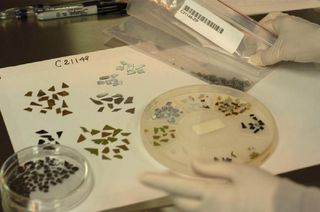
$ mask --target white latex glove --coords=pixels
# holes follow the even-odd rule
[[[270,13],[260,21],[261,25],[272,32],[278,35],[278,39],[276,41],[274,45],[266,50],[259,51],[254,55],[249,58],[249,63],[256,65],[262,66],[271,65],[277,63],[281,61],[290,61],[306,63],[311,62],[320,63],[320,25],[315,24],[308,21],[304,19],[294,16],[290,16],[287,14],[277,12],[279,13]]]
[[[193,178],[176,175],[172,173],[146,173],[140,179],[142,183],[154,188],[160,189],[172,195],[173,202],[177,208],[183,211],[220,212],[269,212],[273,211],[275,193],[279,184],[280,179],[269,174],[255,167],[231,163],[218,162],[210,165],[204,164],[194,163],[193,168],[194,172],[201,177],[205,177],[207,179],[199,178]],[[218,181],[217,178],[228,180],[226,181]]]

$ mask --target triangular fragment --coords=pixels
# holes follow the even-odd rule
[[[114,128],[108,125],[105,125],[103,129],[104,130],[114,130]]]
[[[105,107],[100,107],[98,110],[98,112],[103,112],[103,111]]]
[[[53,86],[49,88],[48,91],[54,92],[55,90],[55,86]]]
[[[92,129],[90,133],[92,134],[90,135],[95,135],[101,132],[98,130]]]
[[[72,114],[72,112],[67,110],[63,110],[62,113],[63,116],[70,114]]]
[[[128,151],[130,149],[125,145],[121,145],[117,146],[117,147],[125,151]]]
[[[130,143],[128,139],[122,139],[121,141],[129,145]]]
[[[135,108],[132,108],[125,111],[125,112],[133,114],[135,113]]]
[[[31,91],[30,91],[26,93],[25,96],[31,97],[33,92]]]
[[[84,127],[79,127],[83,130],[82,131],[86,133],[90,131],[88,129]]]
[[[69,86],[67,84],[63,83],[62,84],[62,88],[69,88]]]
[[[60,131],[56,132],[56,133],[58,137],[58,139],[60,139],[62,134],[63,134],[63,131]]]
[[[91,101],[97,105],[103,105],[103,102],[102,102],[98,100],[92,99],[94,98],[90,98]]]
[[[122,130],[123,129],[115,129],[112,136],[114,137],[119,134]]]
[[[37,134],[45,134],[49,133],[45,130],[40,130],[35,133]]]
[[[46,95],[46,93],[44,91],[40,90],[39,91],[37,95],[37,97],[40,97]]]
[[[102,155],[102,159],[105,160],[112,160],[110,158],[104,155]]]
[[[64,99],[62,103],[62,108],[68,108],[68,106],[65,101]]]
[[[77,143],[79,143],[87,139],[86,138],[84,135],[80,134],[79,139],[78,137]]]
[[[110,148],[109,147],[105,147],[102,152],[102,153],[107,154],[110,152]]]
[[[129,104],[133,103],[133,97],[129,97],[125,100],[124,104]]]
[[[45,143],[45,140],[41,139],[38,141],[38,145],[41,145]]]
[[[52,94],[52,99],[57,100],[59,100],[59,98],[57,94]]]
[[[43,106],[40,104],[35,102],[31,102],[30,105],[33,106]]]
[[[86,148],[84,149],[90,152],[90,153],[98,156],[98,149],[94,148]]]

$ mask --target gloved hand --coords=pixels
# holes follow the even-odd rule
[[[282,13],[270,13],[260,21],[261,25],[272,32],[278,35],[278,38],[273,46],[265,50],[260,51],[253,55],[249,59],[249,63],[256,65],[262,66],[271,65],[281,61],[292,61],[305,63],[312,62],[316,63],[320,63],[320,25],[315,24],[301,18]]]
[[[268,212],[273,211],[275,193],[281,180],[264,171],[252,166],[223,162],[218,162],[211,165],[195,163],[193,165],[193,169],[196,174],[203,178],[193,178],[180,176],[172,173],[147,173],[141,176],[141,182],[154,188],[160,189],[170,194],[176,207],[182,211],[221,212]],[[226,179],[223,182],[216,179]]]

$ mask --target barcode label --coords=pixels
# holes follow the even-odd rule
[[[208,10],[203,7],[192,0],[186,0],[179,10],[176,12],[175,17],[176,18],[200,34],[216,44],[230,53],[234,53],[237,49],[241,42],[244,36],[242,32]]]
[[[193,9],[191,8],[187,5],[186,4],[183,10],[189,13],[190,14],[189,18],[194,19],[192,20],[197,21],[199,20],[209,26],[213,29],[221,34],[223,33],[224,29],[210,20]]]

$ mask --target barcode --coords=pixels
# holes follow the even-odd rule
[[[183,10],[185,11],[194,18],[197,18],[195,19],[199,20],[205,24],[221,34],[224,32],[224,29],[210,20],[193,9],[191,8],[187,5],[186,4]]]

